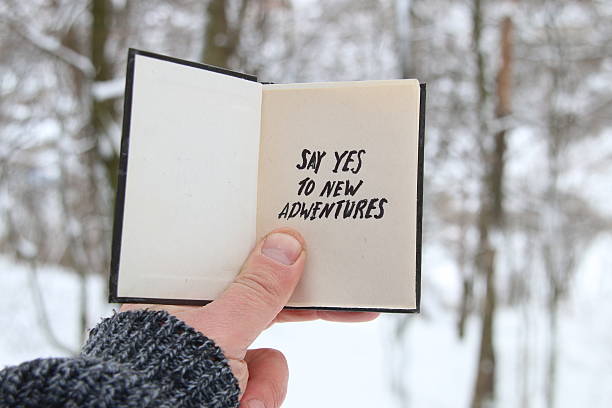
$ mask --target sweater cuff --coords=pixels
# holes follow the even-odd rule
[[[181,402],[181,406],[202,405],[206,407],[237,407],[239,400],[239,386],[221,350],[213,341],[165,311],[135,310],[118,313],[104,320],[92,330],[82,352],[83,356],[94,357],[128,365],[147,381],[159,384],[162,393],[167,393],[167,397]]]

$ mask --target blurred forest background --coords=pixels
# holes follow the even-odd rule
[[[428,84],[425,177],[423,292],[422,315],[385,316],[384,335],[391,346],[386,350],[388,391],[397,407],[419,406],[522,407],[607,406],[612,399],[612,265],[611,257],[612,195],[612,2],[604,0],[261,0],[147,0],[1,0],[0,9],[0,265],[4,347],[1,364],[16,363],[8,357],[29,340],[23,331],[34,323],[19,321],[18,310],[30,303],[35,310],[37,328],[56,353],[74,354],[88,327],[94,325],[105,303],[127,49],[133,47],[256,74],[261,81],[284,82],[416,78]],[[61,276],[61,297],[75,299],[74,330],[57,329],[65,315],[51,305],[49,276]]]

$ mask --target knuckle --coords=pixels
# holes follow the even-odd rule
[[[247,365],[243,360],[228,359],[228,363],[232,372],[234,376],[238,381],[240,389],[241,395],[246,390],[246,386],[248,382],[249,377],[249,373]]]
[[[266,380],[265,389],[266,387],[268,393],[267,400],[272,402],[272,407],[280,407],[286,397],[288,373],[288,364],[285,355],[279,350],[271,348],[267,348],[265,349],[261,349],[259,358],[276,361],[277,363],[275,364],[277,368],[282,368],[283,374],[272,379],[270,378]]]
[[[274,349],[270,349],[270,354],[271,352],[273,357],[274,356],[278,358],[280,360],[282,360],[283,364],[285,370],[288,371],[288,363],[286,357],[281,351]]]
[[[282,361],[282,364],[285,371],[288,371],[287,366],[287,360],[284,354],[280,351],[276,349],[270,348],[264,348],[266,349],[261,349],[261,353],[263,354],[264,358],[272,360]]]
[[[283,297],[283,293],[281,285],[278,279],[271,273],[262,273],[261,270],[257,272],[245,272],[236,279],[235,283],[243,288],[257,300],[265,302],[266,304],[276,306]]]
[[[284,400],[286,395],[286,388],[284,384],[280,384],[274,381],[268,380],[266,385],[269,393],[269,398],[273,403],[272,407],[280,407]]]

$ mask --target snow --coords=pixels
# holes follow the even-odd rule
[[[433,290],[454,292],[456,282],[443,283],[450,276],[449,263],[439,258],[443,254],[433,251],[425,261],[430,262],[429,277],[423,281],[424,313],[420,315],[385,315],[373,322],[356,324],[323,322],[277,324],[262,334],[252,347],[278,347],[287,357],[290,369],[289,392],[284,406],[297,408],[316,406],[393,407],[396,402],[390,386],[391,365],[405,360],[404,373],[407,381],[410,406],[434,408],[469,406],[477,356],[479,323],[477,319],[469,319],[465,340],[458,339],[455,329],[456,312],[430,296]],[[601,237],[586,254],[574,285],[574,294],[561,310],[557,400],[559,408],[580,406],[607,407],[612,399],[612,312],[612,277],[609,273],[612,259],[606,250],[612,245],[612,238]],[[521,398],[526,397],[533,408],[545,406],[544,389],[548,335],[545,314],[537,299],[525,307],[511,308],[501,306],[496,322],[496,346],[498,358],[498,407],[521,407]],[[3,281],[0,297],[0,324],[4,329],[0,342],[0,367],[39,357],[57,356],[62,354],[50,345],[39,328],[28,285],[28,269],[0,257],[0,271]],[[72,348],[78,349],[77,306],[78,282],[73,274],[57,268],[41,268],[40,279],[54,332]],[[112,313],[112,306],[105,303],[105,281],[93,276],[88,282],[91,325]],[[400,346],[393,341],[391,334],[397,319],[409,318],[406,340]]]
[[[386,315],[374,322],[359,324],[319,322],[279,324],[266,331],[253,346],[280,348],[287,356],[291,373],[286,407],[324,406],[397,407],[390,378],[399,365],[405,377],[409,407],[469,407],[475,373],[480,325],[478,318],[468,319],[465,339],[458,339],[455,327],[461,287],[460,275],[448,248],[463,239],[460,230],[451,231],[432,205],[432,228],[425,228],[426,247],[423,266],[423,314],[406,316]],[[371,30],[374,15],[367,12],[337,13],[341,9],[310,0],[293,1],[289,18],[270,12],[268,26],[275,27],[270,38],[288,34],[297,53],[290,55],[280,41],[261,42],[257,36],[245,35],[241,46],[265,79],[279,82],[392,77],[398,75],[391,31]],[[473,59],[460,52],[470,50],[471,14],[463,2],[412,2],[428,24],[415,27],[399,26],[400,35],[410,28],[427,56],[420,67],[428,82],[432,96],[427,140],[443,140],[443,131],[453,130],[450,162],[426,167],[430,191],[451,187],[459,180],[467,195],[466,210],[477,210],[479,163],[462,154],[474,150],[472,134],[460,123],[471,118],[470,114],[450,111],[454,99],[468,106],[475,98],[473,83],[456,72],[469,74]],[[560,310],[558,377],[556,392],[557,407],[608,407],[612,398],[612,271],[611,237],[600,236],[584,254],[571,286],[571,296]],[[525,198],[545,190],[546,150],[541,109],[548,85],[536,68],[559,57],[540,38],[544,26],[551,23],[550,9],[507,3],[488,16],[482,47],[488,56],[498,56],[497,18],[516,11],[517,55],[517,78],[515,116],[507,153],[507,205],[513,212],[532,206]],[[77,134],[82,125],[76,101],[65,92],[49,92],[67,86],[55,70],[46,65],[19,67],[2,69],[0,91],[8,106],[0,152],[2,160],[10,157],[16,147],[28,148],[56,141],[60,153],[11,157],[12,163],[37,165],[26,181],[40,183],[57,178],[57,160],[70,159],[92,147],[90,138],[73,139],[59,136]],[[498,270],[500,302],[495,325],[498,372],[497,377],[498,408],[519,406],[533,408],[546,406],[545,393],[549,331],[543,296],[548,288],[541,267],[518,257],[509,260],[522,267],[535,296],[525,304],[507,306],[505,292],[508,264]],[[27,266],[0,257],[0,326],[0,367],[36,358],[63,355],[53,347],[40,327],[29,284],[31,276]],[[563,172],[559,188],[577,195],[610,218],[612,155],[612,135],[609,128],[593,138],[578,134],[562,156]],[[193,6],[162,5],[134,9],[141,23],[137,30],[124,35],[138,47],[191,59],[200,58],[204,12],[193,14]],[[38,275],[53,332],[71,349],[78,350],[80,335],[77,328],[78,282],[75,275],[61,268],[42,267]],[[54,28],[70,26],[71,18],[77,22],[88,4],[57,8],[58,16],[39,15],[40,24],[11,22],[11,28],[31,46],[93,78],[94,67],[88,58],[63,45],[43,21],[52,19]],[[582,82],[575,94],[561,93],[558,104],[586,118],[593,114],[589,98],[602,98],[609,88],[612,58],[603,59],[598,73],[578,71]],[[88,280],[90,326],[112,313],[113,305],[106,304],[106,281],[96,275]],[[590,18],[582,4],[558,3],[556,20],[561,26],[583,26]],[[122,77],[92,84],[91,91],[97,101],[121,97],[125,83]],[[584,38],[595,47],[607,33],[601,28],[572,33],[578,40]],[[593,55],[593,48],[567,43],[567,53],[575,59]],[[407,335],[399,345],[391,336],[395,327],[404,317],[408,322]],[[21,255],[34,256],[37,248],[30,240],[19,241]],[[107,123],[113,149],[118,150],[118,124]],[[14,196],[0,193],[0,207],[19,205]],[[612,10],[612,2],[601,2],[595,8],[604,16]],[[517,251],[506,250],[506,259],[528,244],[522,236]],[[396,1],[403,16],[410,0]],[[112,0],[118,11],[126,6],[127,0]],[[39,13],[42,6],[14,2]],[[79,225],[69,224],[65,229],[80,233]],[[499,120],[490,125],[503,127],[509,123]],[[0,11],[7,16],[8,7],[0,2]],[[593,123],[605,115],[601,106]],[[496,71],[495,60],[486,69]],[[27,99],[11,96],[18,91]],[[109,52],[126,52],[110,47]],[[428,142],[429,152],[435,145]]]
[[[30,359],[64,355],[51,345],[40,328],[29,283],[30,271],[25,265],[14,264],[6,258],[0,257],[0,275],[2,279],[0,290],[0,325],[3,329],[3,333],[0,337],[0,367],[17,364]],[[39,281],[51,326],[54,332],[65,345],[78,352],[80,344],[77,324],[78,298],[78,281],[75,275],[59,268],[44,267],[39,272]],[[89,305],[90,309],[89,318],[92,325],[102,317],[110,315],[112,310],[111,305],[106,304],[104,297],[106,283],[95,276],[88,280]]]
[[[98,101],[103,101],[116,98],[123,96],[125,85],[125,78],[121,77],[106,81],[94,82],[92,86],[92,91],[94,98]]]
[[[254,347],[272,347],[283,351],[288,361],[290,373],[288,394],[284,406],[289,407],[319,407],[369,406],[392,407],[393,403],[387,383],[388,377],[384,363],[385,341],[382,328],[386,325],[383,318],[373,322],[357,324],[322,322],[292,323],[277,324],[268,330],[255,342]]]

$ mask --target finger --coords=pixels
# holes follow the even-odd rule
[[[158,310],[163,310],[167,311],[172,314],[179,311],[185,310],[189,308],[193,308],[193,306],[178,306],[158,304],[126,304],[121,304],[119,312],[134,310],[139,310],[143,309],[155,311]]]
[[[129,304],[122,304],[120,307],[120,312],[123,312],[131,310],[136,310],[146,308],[151,305],[130,304]]]
[[[191,320],[189,316],[202,310],[202,306],[181,306],[175,305],[153,304],[122,304],[120,308],[119,312],[122,312],[134,310],[140,310],[145,309],[151,311],[166,311],[170,314],[174,315],[180,318],[185,321],[185,323],[191,324]]]
[[[339,322],[366,322],[371,321],[375,319],[380,315],[376,312],[360,312],[338,311],[319,311],[319,315],[321,319],[328,321]]]
[[[279,313],[274,321],[275,323],[296,322],[308,321],[321,319],[322,320],[338,322],[366,322],[376,319],[379,315],[379,313],[373,312],[361,312],[339,311],[328,311],[306,310],[284,310]]]
[[[273,349],[256,349],[247,351],[245,359],[247,363],[249,372],[249,378],[246,390],[242,398],[240,406],[247,408],[279,408],[286,397],[288,378],[288,367],[287,362],[284,356],[280,351]]]
[[[257,336],[270,324],[288,301],[304,269],[305,257],[303,238],[295,231],[288,229],[280,229],[269,234],[255,247],[237,277],[217,299],[205,307],[201,314],[202,326],[206,327],[206,334],[218,343],[224,345],[226,354],[232,357],[240,357]]]

